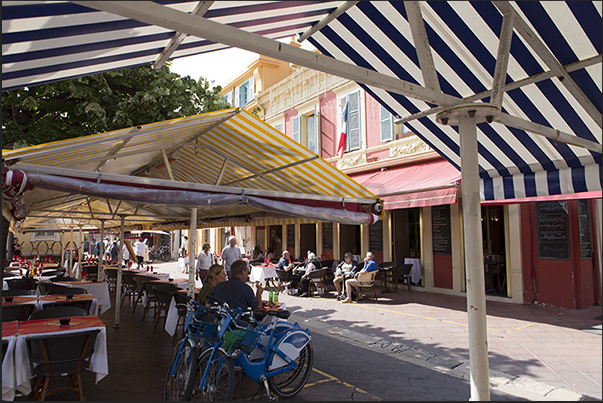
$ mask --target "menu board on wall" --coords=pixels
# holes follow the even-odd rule
[[[537,207],[538,235],[539,247],[539,258],[544,259],[570,260],[570,254],[569,232],[568,219],[568,205],[567,201],[554,201],[552,202],[538,202]]]
[[[291,224],[287,225],[287,248],[295,248],[295,226],[294,224]]]
[[[325,222],[323,225],[323,248],[326,249],[333,249],[333,223],[330,222],[328,223]]]
[[[444,255],[451,255],[451,230],[450,207],[449,205],[441,205],[437,206],[432,206],[431,210],[432,214],[432,228],[433,250],[433,254]]]
[[[383,221],[379,220],[373,224],[369,225],[369,239],[370,251],[374,253],[376,251],[383,251]]]
[[[580,250],[580,259],[591,259],[592,257],[591,235],[590,218],[590,208],[588,200],[577,200],[578,222],[579,228]]]

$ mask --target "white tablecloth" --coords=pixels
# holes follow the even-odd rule
[[[56,284],[69,287],[82,288],[86,289],[88,293],[94,295],[98,302],[98,307],[100,314],[104,313],[111,308],[111,301],[109,291],[108,283],[104,281],[100,281],[96,282],[88,281],[83,282],[79,281],[74,282],[57,282]],[[46,280],[41,277],[40,280],[46,282],[50,283],[50,281]],[[36,294],[40,295],[39,287],[36,290]]]
[[[421,280],[421,262],[420,258],[405,258],[404,263],[407,264],[412,264],[413,266],[411,270],[411,281],[416,284],[419,284]]]
[[[8,349],[2,363],[2,400],[14,400],[15,394],[17,390],[27,396],[31,391],[31,380],[32,376],[27,351],[26,341],[27,337],[39,335],[34,333],[24,335],[3,337],[3,340],[9,340]],[[96,338],[94,349],[94,353],[91,358],[90,365],[88,369],[96,374],[96,384],[109,373],[106,336],[106,329],[103,325],[102,327],[92,327],[81,329],[42,333],[46,335],[72,333],[77,333],[95,329],[99,329],[100,331]]]
[[[263,288],[266,284],[266,279],[275,279],[279,277],[276,272],[277,266],[268,266],[258,265],[256,266],[252,266],[249,281],[254,282],[260,282]]]

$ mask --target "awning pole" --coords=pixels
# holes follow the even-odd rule
[[[195,282],[195,276],[196,266],[195,262],[196,254],[196,242],[197,220],[197,207],[191,209],[191,218],[188,249],[189,251],[189,275],[188,290],[187,295],[192,298],[194,298]]]
[[[77,270],[75,273],[75,277],[79,279],[81,279],[81,264],[83,252],[83,242],[82,231],[82,227],[80,224],[79,229],[79,239],[80,243],[79,246],[77,266]]]
[[[105,219],[101,219],[100,222],[101,222],[100,235],[99,250],[97,251],[98,255],[98,279],[101,280],[105,280],[105,274],[103,268],[103,261],[102,257],[103,249],[104,224]]]
[[[122,273],[123,253],[118,253],[118,266],[117,273],[116,290],[116,294],[115,319],[113,327],[115,328],[120,327],[120,319],[121,297]],[[120,235],[119,249],[121,252],[123,245],[125,216],[121,216]]]
[[[467,111],[470,115],[459,116],[460,153],[461,158],[463,228],[464,239],[466,278],[470,360],[470,384],[472,401],[490,401],[486,315],[485,288],[483,266],[483,254],[480,199],[476,121],[474,113],[470,118],[471,111]]]
[[[73,228],[71,225],[70,230],[70,236],[72,244],[76,246],[76,247],[71,249],[70,253],[69,262],[69,270],[70,276],[73,276],[73,255],[75,251],[77,248],[77,246],[74,241]]]

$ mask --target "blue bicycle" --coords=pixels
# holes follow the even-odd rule
[[[199,305],[196,301],[190,300],[187,305],[187,317],[185,323],[185,336],[178,343],[175,348],[167,373],[164,384],[163,395],[163,401],[178,401],[190,399],[190,390],[187,394],[187,386],[193,373],[197,366],[199,352],[216,342],[219,323],[221,318],[219,310],[213,308],[209,308]]]
[[[276,399],[275,395],[284,399],[292,397],[304,387],[310,375],[313,364],[313,352],[310,332],[301,328],[297,323],[293,324],[277,320],[289,318],[289,311],[264,311],[251,313],[229,308],[225,303],[220,308],[221,320],[215,343],[202,351],[198,358],[197,367],[184,395],[192,400],[219,401],[231,400],[234,392],[236,368],[252,380],[264,386],[268,397],[272,400]],[[264,315],[272,317],[272,321],[263,327],[259,322]]]

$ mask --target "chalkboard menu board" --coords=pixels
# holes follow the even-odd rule
[[[568,205],[567,201],[554,201],[552,202],[538,202],[537,207],[538,235],[539,245],[539,258],[544,259],[570,260],[570,254],[569,232],[568,219]]]
[[[287,248],[295,248],[295,224],[290,224],[288,225],[287,226]]]
[[[369,239],[370,251],[374,253],[376,251],[383,251],[383,221],[379,219],[376,223],[369,225]]]
[[[589,200],[577,200],[578,221],[579,227],[580,251],[580,259],[592,259],[591,237],[590,216]]]
[[[333,249],[333,223],[328,222],[330,223],[323,223],[323,248],[326,249]]]
[[[437,206],[432,206],[432,228],[433,250],[433,254],[444,255],[451,255],[451,230],[450,207],[449,205],[441,205]]]

